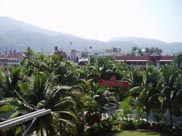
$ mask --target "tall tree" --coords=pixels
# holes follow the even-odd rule
[[[164,109],[169,109],[170,117],[170,123],[172,127],[173,125],[173,120],[172,116],[174,108],[173,105],[178,90],[177,89],[175,86],[175,85],[177,82],[177,81],[179,74],[179,70],[175,65],[171,65],[169,66],[165,66],[161,68],[162,86],[163,90],[162,88],[163,106]]]
[[[155,109],[160,107],[157,106],[160,106],[160,101],[157,99],[160,95],[160,91],[159,91],[157,86],[158,86],[159,73],[155,67],[153,66],[149,66],[144,73],[143,78],[142,84],[138,86],[131,88],[130,90],[131,96],[132,94],[135,98],[136,96],[136,104],[138,111],[144,110],[146,113],[147,123],[148,121],[148,117],[151,111]]]

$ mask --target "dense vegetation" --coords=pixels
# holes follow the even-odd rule
[[[153,66],[149,66],[143,71],[136,67],[132,68],[128,68],[125,64],[119,63],[110,58],[98,58],[92,57],[89,64],[85,66],[79,66],[68,60],[55,56],[39,55],[30,50],[28,50],[25,57],[20,66],[4,68],[0,69],[0,100],[15,100],[6,104],[0,105],[0,110],[1,120],[12,118],[40,109],[51,109],[51,114],[40,117],[34,122],[30,129],[29,133],[33,133],[37,135],[62,135],[60,136],[76,135],[83,136],[104,135],[105,132],[116,129],[134,129],[138,128],[147,129],[153,129],[156,131],[167,131],[175,135],[182,133],[180,124],[174,124],[173,119],[174,116],[182,116],[182,63],[181,54],[177,56],[175,60],[169,66],[164,66],[159,70]],[[98,80],[102,78],[107,78],[109,72],[119,75],[120,80],[129,82],[129,88],[124,88],[98,86]],[[18,125],[14,127],[5,129],[0,131],[0,135],[22,135],[31,122],[30,121],[23,124]],[[165,111],[169,111],[169,117],[170,123],[168,124],[162,121]],[[152,113],[154,115],[152,120],[156,122],[152,123],[149,117]]]

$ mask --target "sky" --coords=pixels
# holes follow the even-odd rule
[[[168,42],[182,42],[182,0],[0,0],[0,16],[6,16],[31,24],[44,28],[85,38],[98,40],[105,41],[109,40],[114,37],[142,37],[147,38],[156,39]]]

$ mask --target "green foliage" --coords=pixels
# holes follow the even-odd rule
[[[134,130],[135,129],[135,125],[133,121],[132,120],[128,120],[121,123],[121,129],[124,130]]]
[[[8,105],[4,105],[0,107],[0,113],[6,113],[12,111],[14,111],[14,107],[13,109],[12,106]]]
[[[37,55],[31,50],[27,50],[26,57],[22,62],[21,66],[14,67],[10,67],[5,70],[0,70],[0,99],[10,98],[18,101],[0,106],[0,112],[4,114],[8,114],[5,119],[16,117],[42,108],[51,109],[51,114],[46,115],[41,117],[36,120],[31,128],[30,133],[35,131],[37,135],[42,135],[45,133],[48,135],[61,135],[65,136],[70,135],[99,135],[106,131],[110,131],[115,126],[121,125],[121,129],[149,128],[148,123],[140,121],[145,117],[148,121],[148,117],[151,112],[155,113],[155,119],[159,124],[163,116],[163,113],[169,110],[171,115],[182,116],[182,72],[179,64],[179,59],[169,66],[165,66],[158,70],[153,66],[149,66],[146,70],[142,71],[137,68],[133,68],[129,69],[126,65],[117,62],[112,58],[91,58],[91,63],[84,67],[80,67],[69,61],[55,55],[50,57],[45,55]],[[104,78],[108,79],[110,74],[115,74],[118,80],[129,81],[129,88],[105,87],[99,86],[98,81],[99,79]],[[21,124],[6,133],[13,132],[13,134],[23,134],[22,125]],[[132,109],[136,112],[135,116],[131,117]],[[109,116],[105,118],[102,115],[106,112]],[[31,122],[27,122],[24,127],[27,127]],[[170,116],[171,122],[172,120],[172,116]]]
[[[122,111],[122,116],[127,119],[128,119],[128,115],[131,111],[132,109],[131,105],[132,97],[130,96],[126,98],[121,102],[120,106]]]
[[[182,70],[182,53],[181,53],[177,55],[174,60],[174,65],[180,69]]]
[[[137,47],[133,47],[131,53],[128,53],[129,56],[139,56],[137,55],[142,56],[148,56],[152,54],[154,52],[158,53],[162,53],[162,49],[161,49],[157,47],[146,48],[144,49]]]
[[[137,122],[136,121],[135,125],[137,129],[150,129],[150,123],[149,123],[145,121],[141,120]]]

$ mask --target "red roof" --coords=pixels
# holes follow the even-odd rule
[[[151,59],[151,57],[149,56],[116,56],[115,58],[116,60],[125,61],[150,61]],[[158,60],[163,61],[171,61],[175,58],[172,56],[160,56],[160,59]]]
[[[67,56],[65,52],[61,51],[57,51],[53,53],[57,55],[59,56],[64,57],[66,58]]]
[[[16,53],[15,53],[4,55],[0,55],[0,59],[14,58],[20,58],[24,57],[24,53],[18,52]]]
[[[129,60],[147,60],[145,61],[150,60],[150,57],[146,56],[145,56],[116,56],[115,59],[118,60],[128,61]]]
[[[160,60],[173,60],[175,58],[172,56],[161,56]]]
[[[0,55],[0,59],[6,58],[6,55]]]

